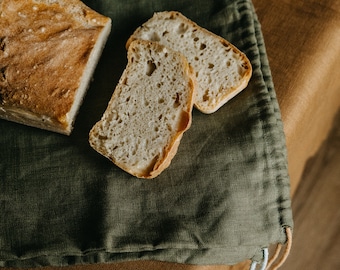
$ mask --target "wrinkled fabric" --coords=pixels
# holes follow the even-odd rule
[[[194,264],[234,264],[247,259],[261,260],[263,248],[286,240],[284,228],[293,226],[290,204],[290,192],[285,142],[281,118],[259,23],[251,1],[247,0],[223,1],[161,1],[101,0],[103,1],[83,1],[95,10],[112,18],[112,31],[84,102],[78,115],[74,131],[70,137],[0,120],[0,266],[30,267],[46,265],[71,265],[75,264],[147,259]],[[230,41],[246,54],[253,66],[253,75],[247,88],[215,113],[207,116],[194,109],[192,126],[184,135],[178,151],[171,164],[160,176],[152,180],[140,180],[124,172],[92,149],[88,143],[88,132],[104,111],[126,63],[125,42],[134,29],[151,17],[154,11],[177,10],[200,25]]]

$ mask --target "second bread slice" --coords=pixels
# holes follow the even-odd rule
[[[246,87],[251,76],[252,70],[251,64],[246,55],[230,43],[221,37],[201,27],[178,12],[172,11],[168,12],[157,12],[156,14],[136,30],[128,40],[126,46],[128,47],[133,40],[138,39],[148,40],[157,42],[172,49],[180,52],[187,57],[189,63],[194,68],[197,79],[198,87],[196,94],[195,106],[204,113],[213,113],[223,105]]]
[[[185,57],[181,54],[154,42],[135,40],[128,48],[128,63],[121,77],[105,112],[100,121],[96,123],[90,132],[89,143],[95,150],[109,159],[119,167],[129,173],[140,178],[154,178],[170,165],[172,159],[176,153],[183,134],[191,125],[191,115],[194,101],[195,81],[195,76]]]

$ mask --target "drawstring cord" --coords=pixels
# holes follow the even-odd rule
[[[269,260],[269,255],[268,248],[264,248],[263,251],[263,260],[262,265],[260,270],[269,270],[272,265],[272,270],[276,270],[280,268],[284,263],[289,255],[291,249],[292,243],[292,232],[290,228],[286,227],[285,229],[287,238],[286,245],[286,247],[279,261],[275,264],[274,263],[278,258],[280,254],[281,250],[284,245],[280,244],[278,244],[272,257]],[[255,262],[254,260],[251,264],[251,265],[249,270],[256,270],[257,264],[256,260]]]
[[[269,253],[268,248],[264,248],[263,251],[263,260],[262,265],[260,270],[266,270],[267,265],[268,263]],[[255,270],[257,265],[257,262],[255,261],[253,261],[251,265],[250,270]]]
[[[272,266],[272,270],[276,270],[280,268],[284,263],[289,255],[292,245],[292,233],[291,228],[287,227],[285,228],[287,237],[286,246],[286,247],[280,259],[277,263]],[[281,244],[279,244],[273,256],[269,262],[268,261],[267,269],[265,270],[269,270],[269,267],[275,262],[278,257],[283,245]]]

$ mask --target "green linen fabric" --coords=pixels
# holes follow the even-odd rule
[[[194,264],[234,264],[246,259],[261,260],[263,248],[276,243],[284,243],[286,239],[284,228],[293,226],[290,204],[290,192],[285,143],[281,119],[259,22],[250,0],[205,1],[201,0],[170,1],[94,0],[84,2],[93,9],[112,18],[112,31],[77,119],[74,131],[70,137],[9,122],[0,119],[0,266],[27,267],[149,259]],[[125,42],[135,28],[152,16],[154,11],[177,10],[204,27],[232,42],[248,56],[253,66],[253,75],[248,87],[214,114],[205,115],[194,109],[192,127],[184,135],[177,154],[169,167],[158,178],[151,180],[143,180],[132,177],[92,150],[88,143],[88,133],[93,124],[100,118],[126,64]]]

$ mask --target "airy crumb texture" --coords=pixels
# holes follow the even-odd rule
[[[198,87],[196,94],[195,106],[204,113],[213,113],[247,86],[252,72],[252,68],[250,63],[246,56],[234,46],[224,39],[199,26],[178,12],[170,11],[172,12],[161,12],[155,13],[153,17],[136,30],[132,35],[127,42],[127,48],[134,39],[141,39],[154,41],[178,51],[184,54],[195,71],[197,79]]]
[[[0,117],[9,120],[32,126],[67,134],[71,133],[74,120],[107,37],[110,31],[111,23],[110,19],[97,13],[86,6],[80,0],[1,0],[0,6]]]
[[[119,167],[131,174],[140,178],[154,178],[170,165],[171,160],[176,153],[183,133],[190,127],[191,123],[195,84],[195,76],[185,57],[179,53],[153,42],[137,40],[132,43],[128,50],[128,63],[124,71],[102,118],[90,131],[90,145],[97,151],[111,160]]]

